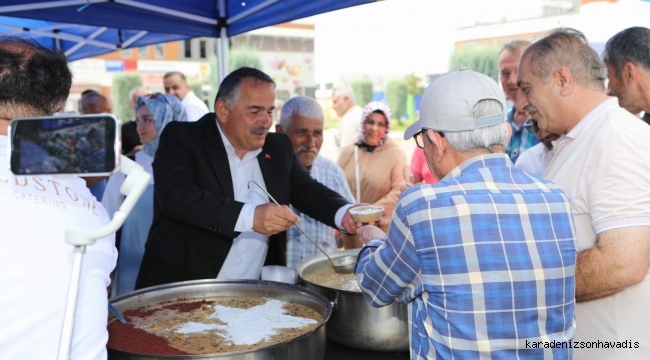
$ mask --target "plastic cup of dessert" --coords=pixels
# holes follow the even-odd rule
[[[297,279],[297,274],[295,270],[285,266],[271,265],[269,266],[263,266],[261,273],[261,279],[265,281],[272,281],[286,283],[291,284],[295,284]]]
[[[360,222],[364,224],[371,222],[376,222],[380,220],[382,216],[384,210],[382,207],[371,205],[365,206],[360,206],[352,208],[349,211],[353,218],[356,222]]]

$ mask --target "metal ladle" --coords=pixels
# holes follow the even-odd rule
[[[294,222],[293,225],[297,227],[317,249],[323,253],[327,258],[331,264],[334,271],[341,274],[352,273],[356,264],[356,256],[346,256],[342,258],[337,259],[333,261],[327,253],[313,240],[311,238],[298,224]],[[248,182],[248,189],[250,189],[251,182],[256,185],[279,207],[282,206],[272,197],[270,193],[256,182],[252,180]]]

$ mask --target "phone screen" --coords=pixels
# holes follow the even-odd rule
[[[117,137],[117,119],[109,115],[87,115],[83,116],[50,117],[17,119],[11,121],[11,154],[10,159],[11,171],[17,175],[40,174],[105,174],[113,172],[116,166],[115,142]]]

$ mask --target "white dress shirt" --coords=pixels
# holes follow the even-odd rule
[[[515,163],[516,167],[520,168],[529,173],[542,177],[552,159],[552,150],[549,149],[541,142],[524,151],[517,159]]]
[[[257,158],[262,149],[247,152],[241,160],[237,155],[234,148],[222,131],[217,120],[217,125],[227,154],[235,196],[234,200],[245,203],[241,211],[234,230],[242,233],[233,240],[233,244],[217,277],[219,279],[259,279],[261,271],[268,249],[268,237],[252,231],[254,219],[254,212],[257,205],[265,204],[269,202],[267,195],[258,187],[253,184],[249,190],[248,184],[251,180],[266,188],[265,184]]]
[[[359,105],[354,105],[343,115],[339,124],[338,132],[335,138],[339,151],[340,151],[347,146],[355,143],[360,140],[361,118],[363,114],[363,110]]]
[[[207,105],[199,98],[195,95],[193,91],[189,91],[186,95],[181,102],[186,112],[187,120],[189,122],[193,122],[198,120],[202,117],[209,112]]]
[[[249,181],[253,180],[266,189],[264,179],[257,158],[262,149],[247,152],[241,160],[237,155],[234,148],[221,129],[219,122],[217,120],[217,126],[227,154],[234,191],[236,201],[245,203],[238,217],[234,230],[241,234],[233,240],[233,244],[216,279],[259,279],[268,249],[268,237],[262,234],[253,231],[254,216],[255,208],[259,205],[266,204],[271,201],[265,193],[258,187],[252,184],[249,190],[248,185]],[[353,205],[345,205],[338,210],[335,216],[335,224],[341,224],[346,211]]]

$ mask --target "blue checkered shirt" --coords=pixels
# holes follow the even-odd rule
[[[317,156],[310,171],[310,175],[319,182],[338,193],[352,203],[356,203],[352,195],[343,170],[333,162],[321,156]],[[293,225],[287,231],[287,250],[286,254],[287,262],[287,266],[295,269],[300,263],[310,258],[321,254],[311,242]],[[300,217],[300,225],[310,236],[317,244],[327,252],[335,252],[337,249],[334,233],[334,229],[300,212],[291,205],[292,211]]]
[[[571,341],[575,328],[575,227],[568,198],[562,190],[552,183],[515,167],[505,154],[491,154],[472,158],[455,169],[438,184],[417,186],[404,192],[399,200],[386,239],[372,239],[361,251],[355,272],[364,295],[371,305],[378,307],[397,301],[411,304],[411,358],[419,359],[572,359],[572,350],[566,342],[563,348],[525,348],[536,342]]]
[[[535,134],[527,129],[523,124],[520,126],[515,123],[514,118],[514,105],[508,110],[507,119],[512,128],[512,134],[506,149],[506,153],[510,158],[513,164],[515,163],[518,157],[526,150],[539,143],[539,140]]]

